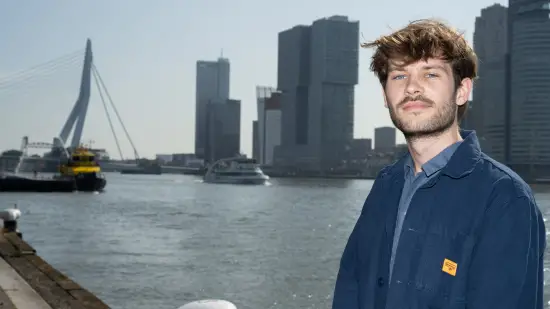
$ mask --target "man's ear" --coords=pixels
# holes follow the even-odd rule
[[[382,91],[384,103],[384,107],[387,108],[388,108],[388,104],[385,90],[384,86],[382,86]]]
[[[464,78],[458,88],[456,92],[456,94],[455,101],[458,106],[461,106],[465,104],[469,99],[472,90],[473,84],[473,83],[472,79],[468,78]]]

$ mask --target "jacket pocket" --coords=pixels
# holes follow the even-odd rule
[[[470,258],[474,243],[473,237],[464,233],[459,232],[451,233],[441,230],[430,230],[425,233],[420,241],[421,245],[419,264],[414,279],[416,288],[423,303],[427,305],[426,307],[435,309],[442,308],[461,308],[461,304],[465,304],[467,272],[469,265]]]

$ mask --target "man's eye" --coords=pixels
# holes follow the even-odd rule
[[[405,77],[404,75],[395,75],[397,76],[393,76],[392,79],[392,80],[396,80],[401,79]]]

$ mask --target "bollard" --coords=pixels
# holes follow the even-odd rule
[[[14,208],[6,209],[2,211],[0,211],[0,219],[4,221],[3,222],[4,226],[3,225],[2,233],[6,233],[15,232],[22,240],[22,233],[19,232],[18,227],[17,221],[21,216],[21,212],[18,208],[17,210],[17,205],[15,205]]]
[[[237,309],[237,307],[232,303],[228,301],[222,300],[213,299],[209,299],[207,300],[202,300],[191,302],[180,307],[177,309]]]

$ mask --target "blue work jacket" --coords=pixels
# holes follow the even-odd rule
[[[404,158],[381,170],[372,187],[342,255],[333,298],[332,309],[543,309],[543,261],[546,244],[545,223],[530,188],[516,173],[481,152],[475,131],[461,131],[464,140],[442,170],[414,193],[404,221],[395,259],[391,280],[389,280],[389,266],[398,207],[404,182]]]

